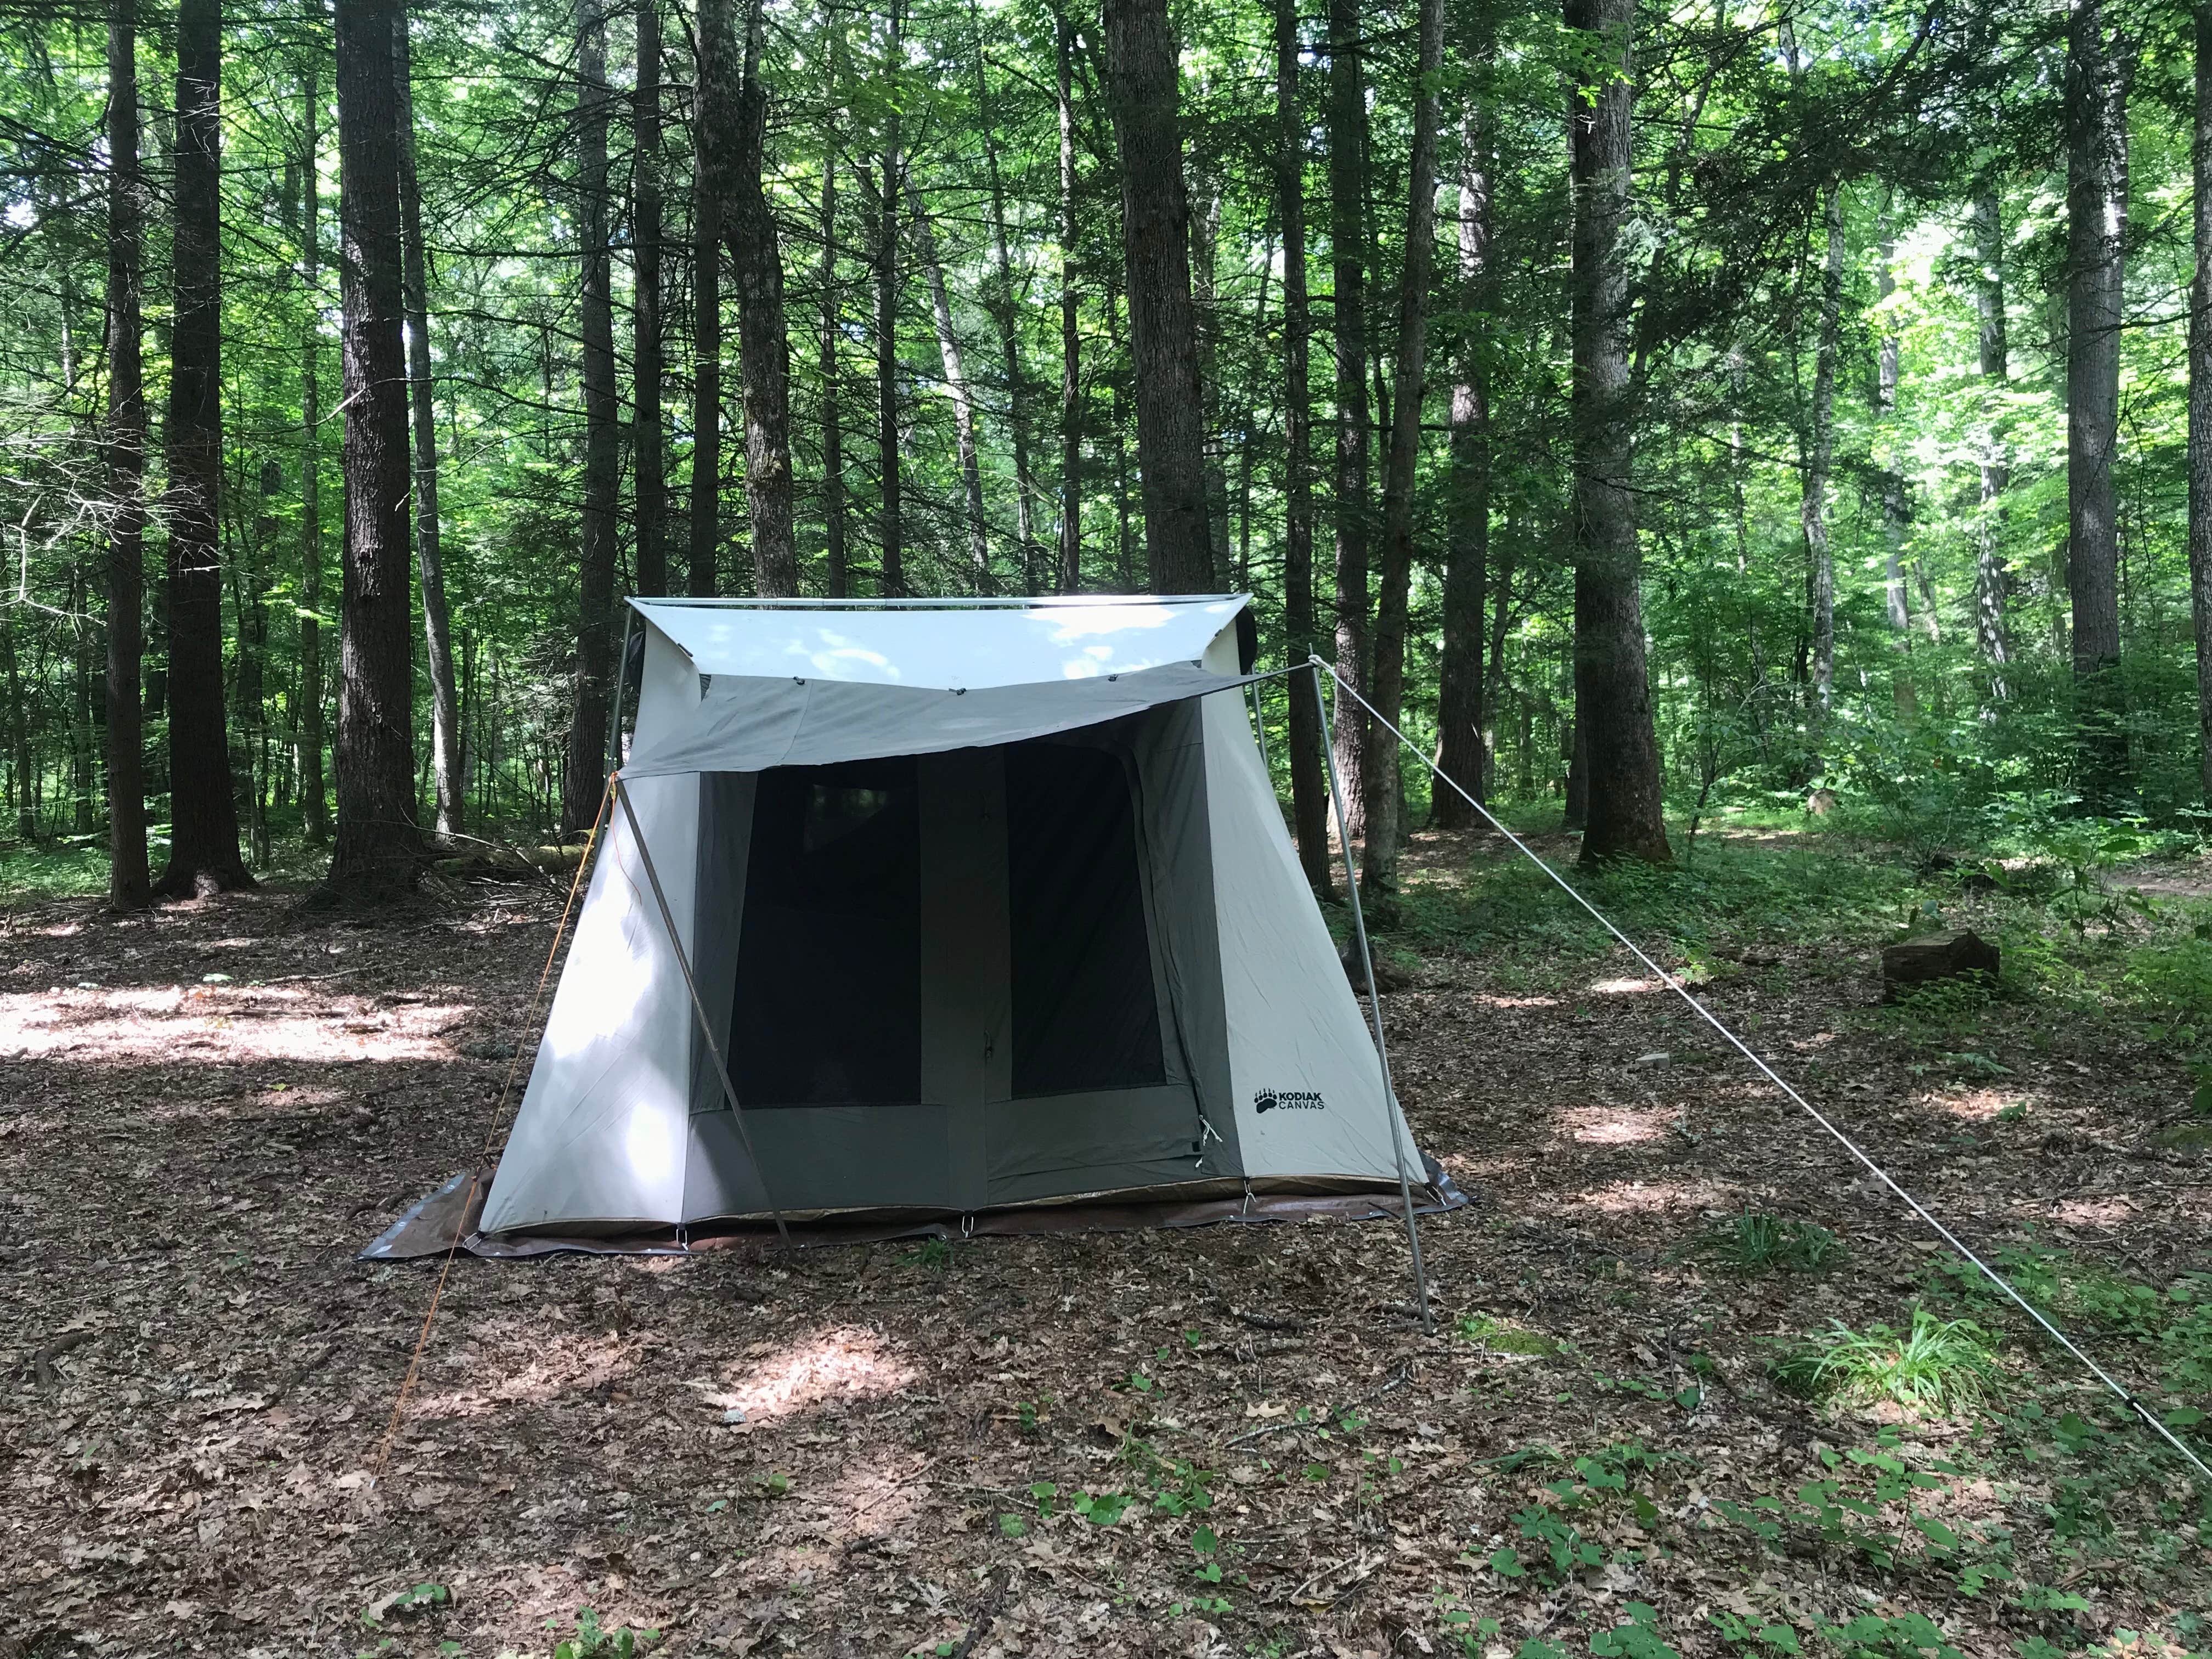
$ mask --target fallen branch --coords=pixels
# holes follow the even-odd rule
[[[991,1594],[964,1637],[951,1650],[951,1659],[967,1659],[977,1643],[989,1629],[1006,1596],[1012,1576],[1011,1568],[1002,1565],[992,1570],[992,1576],[995,1582]]]
[[[1411,1364],[1407,1362],[1401,1364],[1393,1374],[1376,1388],[1342,1406],[1325,1412],[1325,1418],[1340,1417],[1344,1411],[1368,1403],[1401,1386],[1410,1379]],[[1248,1442],[1289,1430],[1312,1426],[1312,1423],[1287,1419],[1283,1422],[1269,1425],[1248,1431],[1224,1443],[1224,1449],[1235,1448]]]
[[[81,1329],[60,1334],[37,1350],[33,1358],[33,1369],[39,1386],[50,1389],[57,1384],[58,1378],[53,1364],[55,1359],[93,1340],[95,1334],[93,1331]]]
[[[1300,1320],[1272,1316],[1231,1307],[1230,1311],[1233,1318],[1249,1327],[1264,1331],[1297,1334],[1303,1333],[1308,1328],[1307,1322]]]

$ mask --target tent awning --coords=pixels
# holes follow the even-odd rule
[[[848,681],[880,685],[970,689],[1097,678],[1199,660],[1249,602],[1238,596],[1085,596],[1016,599],[930,601],[693,601],[635,598],[630,606],[682,650],[702,674]]]
[[[697,708],[634,747],[622,773],[630,778],[711,772],[751,773],[781,766],[807,765],[999,745],[1105,722],[1152,708],[1247,685],[1258,677],[1223,675],[1187,661],[1135,672],[1022,684],[945,690],[817,678],[713,675]]]

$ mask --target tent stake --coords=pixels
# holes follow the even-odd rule
[[[768,1195],[765,1171],[753,1146],[740,1103],[702,1002],[690,965],[626,787],[618,771],[611,775],[611,781],[635,843],[668,938],[684,976],[699,1030],[708,1046],[746,1153],[763,1187],[764,1197]],[[787,1250],[793,1248],[784,1215],[771,1196],[768,1199],[781,1240]]]
[[[1346,872],[1350,906],[1360,958],[1364,967],[1372,1030],[1381,1069],[1420,1316],[1425,1334],[1435,1334],[1413,1199],[1411,1194],[1399,1108],[1391,1077],[1379,1004],[1379,990],[1364,916],[1343,803],[1341,784],[1334,762],[1331,724],[1322,696],[1321,660],[1310,656],[1317,702],[1322,712],[1324,755],[1327,760],[1331,797]]]

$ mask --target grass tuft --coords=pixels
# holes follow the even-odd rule
[[[1711,1232],[1698,1242],[1693,1253],[1730,1272],[1747,1276],[1775,1272],[1815,1273],[1837,1265],[1847,1253],[1838,1236],[1816,1224],[1784,1219],[1762,1212],[1747,1212],[1736,1217],[1731,1226]]]
[[[1893,1404],[1917,1415],[1943,1414],[1982,1403],[1998,1395],[2002,1376],[1986,1332],[1969,1320],[1943,1321],[1918,1307],[1909,1330],[1903,1334],[1879,1322],[1859,1333],[1839,1323],[1777,1361],[1770,1370],[1778,1384],[1800,1395],[1866,1406]]]

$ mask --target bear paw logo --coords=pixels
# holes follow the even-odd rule
[[[1276,1109],[1279,1101],[1276,1091],[1270,1090],[1261,1090],[1255,1094],[1254,1102],[1255,1111],[1262,1114]]]

